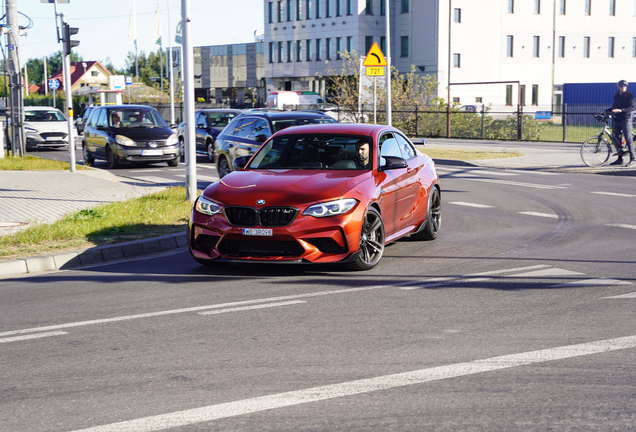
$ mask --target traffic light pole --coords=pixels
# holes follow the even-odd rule
[[[18,36],[19,28],[17,16],[17,9],[16,0],[10,0],[6,2],[6,14],[9,31],[6,35],[7,39],[7,58],[5,62],[5,67],[9,73],[10,115],[11,124],[9,130],[9,135],[11,143],[11,150],[13,155],[22,157],[26,156],[25,147],[25,138],[23,126],[23,115],[22,82],[20,72],[18,49]]]
[[[73,133],[73,114],[72,91],[72,84],[70,76],[70,48],[71,44],[70,39],[71,34],[69,26],[64,22],[64,14],[61,14],[61,20],[63,40],[63,73],[64,87],[66,96],[68,132],[68,144],[70,163],[70,172],[75,172],[76,168],[75,149],[75,137]]]

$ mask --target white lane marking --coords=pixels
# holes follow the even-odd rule
[[[507,185],[525,187],[531,188],[546,189],[566,189],[566,186],[547,185],[535,184],[530,183],[516,182],[504,180],[492,179],[465,178],[465,180],[472,181],[476,181],[492,183]]]
[[[201,175],[197,175],[197,181],[208,181],[212,182],[217,181],[220,179],[217,177]],[[177,175],[174,177],[181,177],[185,178],[187,176],[185,175]]]
[[[59,331],[51,332],[35,334],[5,338],[0,339],[0,343],[3,343],[19,341],[34,339],[47,337],[63,335],[67,334],[67,332]]]
[[[606,226],[610,226],[617,227],[621,228],[632,229],[636,230],[636,225],[620,224],[606,224]]]
[[[545,213],[535,212],[518,212],[518,214],[520,214],[534,216],[549,218],[553,218],[558,219],[559,217],[558,215]]]
[[[614,196],[623,197],[636,197],[636,195],[626,194],[618,193],[606,192],[602,192],[597,191],[593,192],[589,192],[595,194]]]
[[[232,312],[243,311],[266,308],[289,305],[295,304],[306,303],[306,301],[299,300],[293,301],[273,303],[261,304],[252,306],[248,306],[232,308],[217,310],[213,311],[199,312],[200,315],[208,315],[225,313]]]
[[[536,269],[550,267],[547,265],[536,265],[532,266],[523,267],[482,272],[456,277],[443,277],[430,279],[423,281],[407,284],[410,285],[420,284],[416,286],[404,286],[399,289],[403,290],[414,290],[418,289],[449,285],[454,283],[484,281],[492,279],[490,278],[475,278],[479,276],[488,276],[511,272]]]
[[[463,206],[481,208],[491,208],[494,206],[480,204],[464,202],[450,202],[447,204],[451,204]]]
[[[562,284],[554,285],[550,286],[550,288],[555,287],[564,287],[587,286],[600,286],[623,285],[632,285],[632,282],[613,279],[607,278],[598,278],[594,279],[581,280]]]
[[[551,269],[540,270],[523,273],[512,275],[507,276],[509,277],[536,277],[559,276],[566,276],[581,275],[585,273],[583,273],[556,268],[549,268]]]
[[[619,299],[632,298],[636,298],[636,292],[632,292],[634,293],[630,293],[619,295],[607,297],[604,298],[606,299]]]
[[[216,165],[212,163],[208,164],[210,165],[206,164],[197,164],[197,169],[201,168],[202,169],[216,169]]]
[[[131,173],[145,173],[158,172],[162,172],[165,170],[158,168],[153,168],[155,169],[148,168],[147,169],[139,170],[130,170],[126,172]]]
[[[151,183],[168,184],[178,184],[182,183],[182,182],[162,177],[154,176],[134,176],[133,178],[137,180],[143,181]]]
[[[412,280],[391,285],[379,285],[330,291],[326,291],[311,293],[242,301],[220,304],[161,311],[141,314],[115,317],[54,325],[11,331],[0,333],[0,337],[54,330],[109,323],[177,314],[196,312],[212,309],[216,309],[270,302],[291,300],[338,294],[344,294],[362,291],[387,288],[393,288],[412,283]]]
[[[424,384],[430,382],[518,367],[622,350],[636,348],[636,335],[618,338],[507,355],[472,361],[376,377],[257,397],[141,418],[78,430],[73,432],[149,432],[191,425],[199,423],[309,403],[403,387]]]

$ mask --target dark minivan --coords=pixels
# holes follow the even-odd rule
[[[170,166],[179,166],[179,148],[177,136],[164,120],[157,110],[149,106],[133,105],[115,105],[98,107],[92,111],[85,127],[82,143],[85,164],[92,164],[95,159],[105,159],[109,168],[117,168],[124,164],[137,163],[155,163],[166,162]]]

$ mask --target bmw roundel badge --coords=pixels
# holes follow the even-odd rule
[[[262,199],[259,199],[256,203],[259,205],[264,205],[266,201]]]

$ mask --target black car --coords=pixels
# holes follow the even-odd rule
[[[288,127],[315,124],[337,123],[333,118],[325,114],[317,112],[293,111],[261,111],[251,110],[245,112],[237,117],[217,136],[216,145],[216,152],[217,168],[220,179],[235,169],[232,162],[237,156],[252,156],[261,145],[273,134]]]
[[[91,106],[87,107],[85,107],[80,114],[76,119],[74,123],[76,127],[78,134],[82,134],[85,128],[86,123],[89,117],[91,112],[93,111],[95,107]]]
[[[243,112],[239,109],[205,109],[195,112],[195,118],[196,154],[205,154],[210,162],[214,162],[215,158],[214,148],[214,144],[218,135],[230,122],[234,118]],[[184,156],[185,130],[185,123],[180,123],[178,130],[178,135],[182,160]]]
[[[134,163],[153,163],[166,162],[170,166],[179,166],[179,148],[177,136],[168,125],[156,109],[148,106],[134,105],[115,105],[109,106],[96,107],[91,114],[86,125],[82,142],[84,159],[86,164],[92,164],[96,158],[105,159],[110,169],[117,168],[123,164]]]

